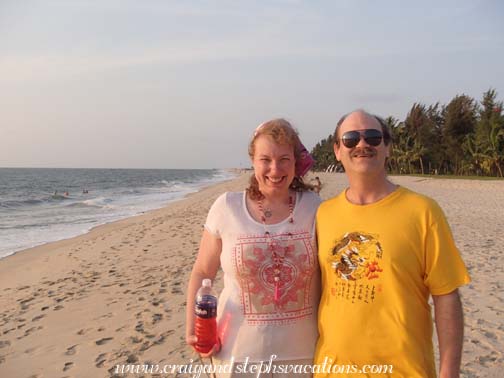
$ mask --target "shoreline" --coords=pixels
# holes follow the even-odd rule
[[[160,207],[139,212],[139,213],[110,221],[106,221],[93,226],[81,233],[75,235],[54,240],[47,241],[28,247],[13,251],[6,255],[0,257],[0,261],[20,253],[37,248],[46,246],[48,244],[62,242],[83,236],[92,232],[97,228],[143,215],[155,211],[163,209],[171,204],[185,199],[194,194],[214,185],[234,180],[240,176],[240,172],[235,169],[223,169],[226,171],[235,175],[236,176],[224,180],[205,184],[193,191],[184,194],[180,197],[169,201],[165,203]]]
[[[198,251],[202,229],[209,208],[217,196],[226,191],[240,191],[247,186],[249,174],[243,174],[236,178],[208,186],[162,208],[96,227],[86,234],[24,250],[0,260],[0,375],[19,378],[64,376],[79,377],[110,377],[116,364],[178,364],[199,363],[196,356],[185,344],[185,290],[193,263]],[[424,179],[416,177],[392,176],[391,181],[435,199],[446,213],[456,241],[472,277],[472,283],[461,288],[465,315],[464,353],[462,359],[462,377],[471,378],[478,376],[499,378],[504,358],[502,352],[504,348],[504,301],[499,294],[504,278],[504,255],[500,249],[504,243],[502,210],[504,205],[504,187],[498,182],[489,181]],[[317,174],[323,182],[321,197],[328,200],[347,186],[345,174],[314,173],[308,176],[307,181]],[[216,290],[223,286],[220,273],[216,280]]]

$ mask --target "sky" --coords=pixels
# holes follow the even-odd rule
[[[141,0],[0,0],[0,167],[133,168],[241,168],[250,166],[247,147],[255,127],[266,120],[283,117],[295,126],[308,150],[331,133],[338,119],[347,112],[360,108],[385,117],[391,115],[403,121],[414,102],[447,104],[457,94],[466,94],[478,100],[488,88],[497,89],[499,101],[504,97],[504,4],[500,1],[473,0],[404,2],[400,1],[203,0],[199,1]]]

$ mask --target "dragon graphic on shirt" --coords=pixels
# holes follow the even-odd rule
[[[342,238],[337,239],[334,246],[331,250],[329,255],[328,260],[337,275],[344,280],[353,281],[364,279],[371,280],[379,278],[380,273],[383,271],[379,264],[383,253],[381,245],[377,240],[376,236],[359,232],[346,233]]]

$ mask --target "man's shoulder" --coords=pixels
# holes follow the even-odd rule
[[[414,191],[405,187],[401,186],[398,190],[400,190],[400,194],[399,198],[405,202],[410,203],[416,207],[416,208],[421,209],[440,208],[436,201],[432,198],[428,196]]]
[[[398,205],[408,217],[417,217],[425,219],[429,223],[435,222],[440,219],[445,219],[446,217],[441,207],[436,200],[428,196],[403,187],[400,187],[401,193],[398,200]]]

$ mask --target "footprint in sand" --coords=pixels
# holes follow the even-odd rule
[[[65,353],[65,355],[74,355],[76,352],[76,348],[78,344],[74,345],[70,347],[68,347]]]
[[[37,329],[36,327],[32,327],[26,330],[25,331],[24,336],[28,336]]]
[[[95,341],[96,345],[102,345],[108,342],[114,338],[110,337],[105,337],[107,338],[103,338],[99,340]]]
[[[134,363],[138,362],[138,357],[134,354],[129,354],[126,361],[128,363]]]
[[[27,349],[23,352],[26,354],[32,354],[38,351],[41,348],[36,347],[32,347]]]
[[[144,327],[143,322],[139,321],[135,327],[135,331],[139,332],[140,333],[144,333]]]
[[[68,370],[74,365],[73,362],[66,362],[64,366],[63,371],[67,371]]]
[[[27,299],[19,301],[21,308],[21,310],[27,310],[30,306],[32,304],[28,303],[32,301],[36,298],[32,297]]]
[[[95,360],[95,365],[97,368],[101,368],[106,361],[107,354],[106,353],[102,353],[97,356]]]
[[[136,336],[132,336],[131,338],[130,336],[130,341],[135,344],[141,343],[143,340],[143,339]]]
[[[17,328],[11,328],[3,331],[3,335],[5,335],[15,330]]]
[[[183,294],[183,292],[179,285],[180,285],[180,282],[175,282],[172,286],[171,294]]]
[[[156,344],[154,345],[160,345],[164,343],[166,338],[164,335],[162,335],[152,343]]]
[[[142,352],[147,350],[154,344],[151,344],[151,343],[147,341],[143,343],[139,350],[140,351]]]
[[[32,320],[32,322],[37,321],[45,317],[46,316],[42,314],[42,315],[35,316]]]
[[[162,320],[163,316],[163,315],[159,313],[155,313],[154,315],[153,313],[152,319],[152,323],[153,325],[157,323]]]

